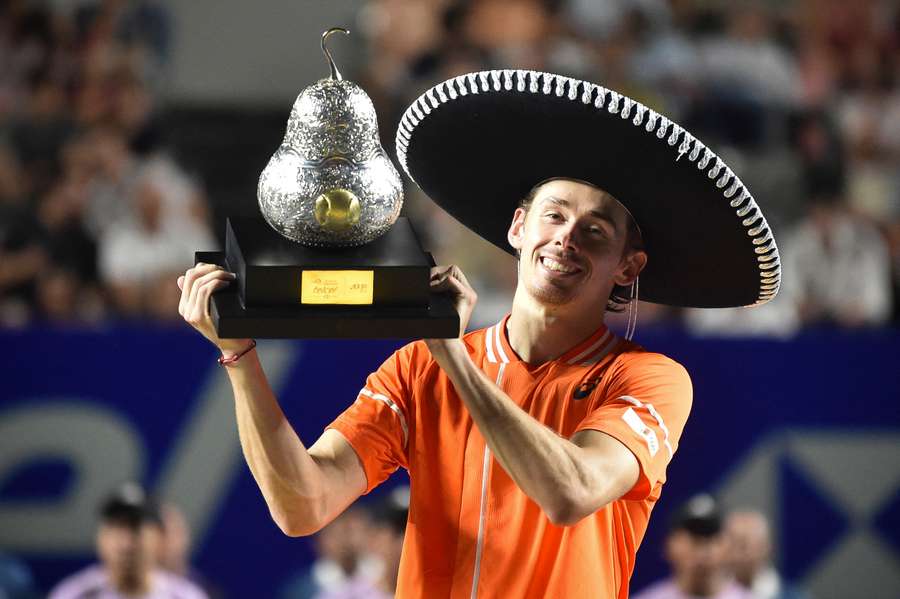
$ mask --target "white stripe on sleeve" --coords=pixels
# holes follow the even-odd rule
[[[396,413],[399,418],[404,437],[404,447],[406,447],[408,440],[408,429],[406,420],[401,410],[397,404],[385,395],[375,393],[366,388],[360,390],[359,395],[367,397],[385,403],[392,411]]]

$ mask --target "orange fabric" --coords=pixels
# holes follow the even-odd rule
[[[692,398],[690,379],[682,366],[659,354],[650,353],[602,328],[559,359],[534,367],[518,359],[505,338],[506,319],[493,327],[468,334],[464,339],[472,360],[494,380],[500,375],[500,386],[522,409],[567,439],[579,430],[596,429],[614,436],[634,453],[642,471],[636,485],[624,496],[571,527],[554,526],[538,506],[519,489],[486,448],[486,444],[456,392],[421,340],[396,351],[367,381],[357,400],[329,426],[345,436],[360,458],[367,476],[367,493],[400,467],[408,468],[411,481],[410,515],[402,556],[397,598],[461,598],[479,597],[554,598],[626,598],[636,552],[665,479],[665,470],[688,417]]]

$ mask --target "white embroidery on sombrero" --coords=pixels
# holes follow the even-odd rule
[[[698,170],[703,170],[707,168],[709,162],[715,154],[708,148],[704,146],[703,151],[703,156],[697,164]]]
[[[731,199],[740,187],[740,181],[735,177],[728,189],[724,193],[724,197]]]
[[[726,166],[724,174],[722,175],[716,183],[716,187],[719,189],[723,189],[734,176],[733,172]]]
[[[740,195],[729,203],[732,208],[736,208],[742,205],[746,201],[750,199],[750,195],[746,188],[742,188]]]
[[[770,242],[770,243],[763,246],[758,247],[754,248],[755,253],[760,254],[767,254],[773,250],[776,249],[774,243]]]
[[[749,227],[758,221],[763,216],[757,211],[759,210],[754,210],[753,214],[742,221],[742,225],[745,227]]]
[[[631,123],[638,128],[643,122],[645,116],[647,112],[647,108],[639,103],[636,103],[635,108],[636,106],[635,115]]]
[[[778,250],[767,222],[753,198],[737,175],[713,152],[681,126],[639,102],[596,84],[544,72],[506,69],[465,74],[438,84],[421,95],[407,110],[401,119],[396,138],[398,160],[407,174],[412,178],[406,162],[406,154],[415,129],[431,111],[446,103],[468,95],[488,92],[544,94],[581,102],[620,116],[623,120],[630,118],[633,111],[632,125],[643,128],[676,149],[675,162],[686,156],[690,162],[696,162],[698,170],[707,170],[707,176],[730,202],[752,242],[757,257],[760,281],[758,299],[753,305],[759,305],[768,301],[776,294],[780,286],[780,263]]]
[[[571,100],[576,100],[578,96],[579,81],[570,78],[569,83],[569,89],[568,98]]]

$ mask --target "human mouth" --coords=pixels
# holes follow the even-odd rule
[[[579,272],[581,269],[577,266],[571,263],[563,262],[560,261],[548,256],[542,256],[540,259],[541,264],[549,271],[563,274],[573,274]]]

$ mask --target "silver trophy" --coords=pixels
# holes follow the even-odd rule
[[[408,219],[399,217],[403,197],[401,179],[380,144],[375,110],[369,96],[357,85],[342,78],[325,43],[334,32],[349,33],[345,29],[333,28],[322,34],[321,45],[332,74],[302,90],[293,105],[284,138],[258,179],[257,197],[263,218],[231,217],[227,218],[224,252],[197,252],[197,261],[218,263],[237,274],[236,284],[213,294],[210,311],[220,338],[377,338],[456,337],[459,333],[459,320],[450,298],[430,292],[429,278],[433,259],[422,247]]]
[[[330,76],[304,89],[293,104],[283,141],[262,172],[259,180],[257,194],[262,216],[278,233],[305,246],[318,247],[343,247],[364,245],[383,235],[397,220],[403,201],[402,180],[380,144],[375,108],[368,95],[355,83],[343,79],[326,45],[327,38],[336,32],[349,33],[345,28],[330,28],[321,37],[321,46],[330,67]]]

